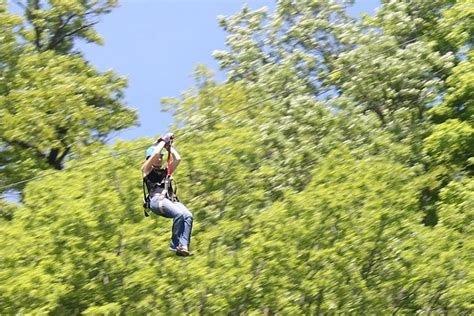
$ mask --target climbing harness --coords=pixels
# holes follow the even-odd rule
[[[159,193],[161,196],[159,203],[159,208],[163,213],[163,201],[165,197],[172,201],[180,201],[176,195],[177,189],[176,184],[172,177],[171,162],[171,143],[170,141],[167,150],[168,154],[167,161],[167,165],[166,174],[162,182],[154,184],[157,186],[163,186],[163,190]],[[150,203],[151,201],[149,188],[148,188],[145,177],[143,177],[143,196],[144,194],[143,203],[144,213],[145,217],[149,216],[147,210],[150,210]],[[175,188],[173,190],[173,182]]]

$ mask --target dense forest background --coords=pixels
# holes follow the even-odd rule
[[[352,1],[320,0],[278,0],[274,12],[263,9],[253,11],[244,6],[236,15],[220,18],[220,25],[227,33],[228,50],[214,53],[227,80],[219,84],[206,66],[196,66],[194,86],[179,97],[161,101],[175,116],[176,145],[184,159],[175,176],[180,198],[194,214],[193,257],[180,258],[167,251],[171,222],[158,216],[143,217],[140,168],[146,146],[152,139],[107,143],[110,134],[137,124],[137,115],[122,102],[127,80],[114,72],[98,72],[75,47],[76,39],[101,44],[103,39],[93,29],[99,18],[118,5],[114,0],[16,0],[24,15],[11,14],[5,0],[0,2],[0,193],[18,192],[19,202],[0,200],[0,314],[48,313],[54,315],[101,314],[345,314],[473,314],[474,308],[474,65],[473,61],[474,3],[470,0],[384,0],[375,15],[356,20],[345,12]]]

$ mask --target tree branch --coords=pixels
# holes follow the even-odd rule
[[[11,146],[16,146],[20,147],[24,149],[32,150],[38,158],[42,159],[43,160],[47,159],[47,156],[39,150],[32,145],[29,144],[25,142],[18,140],[11,140],[3,139],[3,141],[4,141]]]
[[[71,151],[71,146],[66,146],[65,150],[63,152],[58,158],[60,164],[62,165],[62,163],[67,154]]]
[[[100,14],[93,10],[90,10],[81,15],[73,14],[69,16],[63,21],[61,16],[61,25],[57,28],[48,45],[47,46],[46,50],[50,50],[55,48],[69,33],[64,34],[61,38],[61,33],[69,24],[74,18],[81,18],[85,19],[87,16],[92,15],[98,16]],[[98,23],[98,21],[97,21],[83,27],[89,27],[93,25]],[[72,35],[75,33],[71,34]]]
[[[57,28],[47,46],[46,50],[54,49],[54,48],[59,42],[60,41],[59,38],[60,35],[62,30],[66,27],[73,18],[77,16],[76,14],[73,14],[68,17],[67,17],[65,21],[63,21],[62,17],[60,17],[61,21],[61,23],[59,27]]]
[[[41,37],[43,30],[39,27],[33,22],[35,15],[31,10],[30,6],[25,6],[19,1],[14,2],[24,10],[28,21],[29,21],[33,28],[35,35],[34,43],[38,51],[41,51],[42,46],[41,43]],[[40,6],[38,1],[34,1],[32,4],[33,9],[36,10],[40,10]]]
[[[69,37],[78,33],[85,29],[89,28],[89,27],[93,26],[99,22],[97,21],[87,24],[82,26],[70,32],[66,33],[57,40],[57,43],[56,43],[50,42],[50,43],[46,49],[47,50],[54,49],[54,48],[57,44],[58,43],[63,40],[67,37]]]

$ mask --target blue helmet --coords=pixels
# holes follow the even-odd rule
[[[147,160],[151,155],[152,155],[155,148],[155,146],[151,146],[147,148],[146,150],[146,154],[145,156]],[[162,157],[164,153],[163,152],[163,148],[160,153],[160,154]]]
[[[147,159],[151,156],[153,152],[155,147],[153,146],[151,146],[147,148],[146,151],[146,159]]]

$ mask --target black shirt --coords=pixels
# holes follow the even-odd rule
[[[165,169],[157,169],[153,168],[149,174],[144,177],[144,180],[148,190],[151,199],[155,194],[162,192],[165,186],[165,182],[166,176],[167,173]]]

